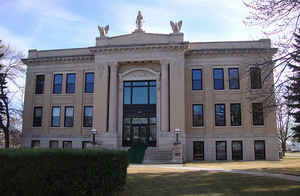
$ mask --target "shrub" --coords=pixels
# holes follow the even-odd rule
[[[85,150],[75,149],[10,149],[8,150],[0,150],[0,192],[1,196],[49,196],[64,195],[81,196],[86,195],[90,196],[111,195],[119,190],[125,185],[128,163],[128,156],[126,151],[93,150],[87,149]]]

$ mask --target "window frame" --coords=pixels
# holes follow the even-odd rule
[[[88,106],[84,106],[83,113],[83,127],[88,127],[93,127],[93,121],[94,111],[94,107],[92,106],[86,105]],[[87,117],[89,117],[85,115],[87,107],[88,108],[92,108],[93,111],[91,112],[93,112],[91,121],[91,125],[89,126],[89,124],[87,124]]]
[[[61,112],[61,107],[59,106],[52,106],[51,111],[51,127],[60,127]],[[55,114],[53,112],[55,108],[59,108],[59,120],[57,125],[54,125],[54,118],[53,114]]]
[[[63,79],[63,73],[57,73],[53,74],[53,84],[52,89],[53,87],[52,92],[54,94],[62,94]],[[61,83],[56,84],[55,81],[56,76],[61,76]],[[60,87],[59,91],[55,91],[58,89],[56,89],[56,85],[59,85]]]
[[[66,88],[65,90],[66,94],[72,94],[76,93],[76,73],[67,73],[66,76]],[[70,75],[74,75],[74,83],[69,82],[68,80]],[[74,89],[71,88],[70,90],[70,85],[71,85],[74,84]]]
[[[204,141],[193,141],[193,160],[198,161],[204,161],[205,159],[205,145]],[[196,153],[195,147],[196,147],[196,143],[200,143],[198,144],[201,145],[203,150],[203,154],[201,157],[200,155],[198,159],[196,156],[196,154],[195,151]]]
[[[41,106],[35,106],[33,110],[34,110],[33,113],[33,127],[42,127],[43,112],[43,107]],[[36,112],[37,114],[36,110],[38,109],[41,109],[41,116],[38,118],[40,118],[39,121],[36,117]]]
[[[231,126],[241,126],[242,124],[242,119],[241,108],[241,104],[239,103],[230,103],[230,120]],[[233,114],[232,109],[234,105],[239,105],[239,121],[240,119],[239,124],[235,124],[233,123],[232,114]]]
[[[214,90],[224,90],[225,89],[224,78],[224,68],[213,68],[213,74],[214,86]],[[221,70],[222,72],[222,79],[217,79],[215,77],[215,71],[218,71],[216,70]],[[216,80],[220,80],[221,81],[222,80],[222,88],[217,88],[216,85]]]
[[[266,160],[266,145],[265,140],[254,140],[254,150],[255,160]],[[259,157],[259,153],[258,153],[256,148],[256,144],[260,142],[262,142],[264,147],[263,154],[262,153],[263,157]]]
[[[215,104],[215,126],[218,127],[222,126],[226,126],[226,104],[221,104],[223,103],[219,104]],[[224,120],[222,125],[217,124],[217,114],[216,116],[217,112],[217,105],[223,105],[224,107]]]
[[[261,68],[257,67],[250,67],[250,83],[251,89],[262,89],[261,71]],[[256,75],[257,74],[259,75]]]
[[[243,141],[241,140],[232,140],[231,142],[231,146],[232,154],[231,152],[232,156],[232,160],[243,160]],[[234,155],[233,146],[234,143],[240,143],[241,145],[240,158],[236,158],[234,157],[238,157]]]
[[[192,90],[196,90],[195,91],[199,90],[203,90],[203,72],[201,68],[197,69],[192,69]],[[194,74],[194,70],[196,73],[196,71],[200,71],[200,79],[194,79],[193,75],[194,76],[193,72]],[[194,84],[194,82],[199,82],[200,84],[200,88],[196,88]]]
[[[64,127],[73,127],[74,125],[74,106],[65,106],[64,117]],[[66,118],[67,120],[67,110],[68,108],[72,108],[72,121],[71,125],[67,126],[67,125],[66,122],[67,124]]]
[[[85,72],[85,81],[84,79],[85,83],[85,88],[84,92],[87,93],[94,93],[94,89],[95,77],[95,73],[93,72]],[[87,75],[88,75],[91,74],[93,75],[93,82],[87,82]],[[89,84],[92,84],[92,89],[88,89],[89,87],[88,83]]]
[[[240,89],[240,83],[239,72],[239,68],[235,67],[231,67],[233,68],[228,68],[228,79],[229,89],[237,90]],[[237,79],[234,80],[231,78],[231,70],[237,70]],[[231,86],[231,82],[232,80],[234,81],[236,80],[237,82],[237,87],[235,88]]]
[[[140,80],[134,81],[128,80],[130,81],[123,81],[123,101],[124,105],[137,105],[142,104],[140,103],[134,103],[134,89],[137,88],[146,88],[147,94],[147,103],[142,103],[143,104],[157,104],[157,81],[155,80]],[[151,102],[151,89],[154,88],[155,90],[155,97],[154,102]],[[126,92],[125,94],[126,89],[129,89],[130,96],[129,99],[129,103],[124,102],[128,99],[124,99],[126,98]],[[143,85],[135,85],[134,82],[145,82],[145,84]],[[154,83],[154,84],[151,83],[155,82]],[[147,81],[147,85],[146,83]]]
[[[264,126],[265,122],[264,124],[264,116],[263,103],[252,103],[252,125],[255,126]],[[254,111],[254,109],[256,109],[255,105],[260,105],[261,107],[261,111]],[[261,124],[259,123],[261,122],[257,121],[259,119],[259,115],[260,116],[262,120],[261,123]]]
[[[50,140],[49,143],[49,148],[51,149],[58,149],[59,147],[59,141],[57,140]],[[57,142],[57,147],[55,148],[52,146],[53,141],[54,142]]]
[[[31,140],[31,148],[40,148],[40,140]],[[38,143],[38,146],[34,146],[35,141],[36,142]]]
[[[68,140],[64,141],[63,140],[62,145],[63,149],[72,149],[73,148],[73,144],[72,141],[68,141],[70,140],[66,141]],[[66,148],[65,146],[66,144],[64,143],[70,143],[71,144],[71,148]]]
[[[45,74],[38,74],[36,75],[35,86],[35,94],[44,94],[45,78]],[[40,76],[44,76],[42,78],[42,80],[38,80],[38,76],[39,78]]]
[[[204,127],[204,113],[203,104],[192,104],[192,126],[193,128]],[[194,106],[200,106],[202,111],[202,121],[201,120],[201,118],[197,120],[199,120],[200,121],[200,125],[195,125],[195,121],[194,120],[196,116],[201,116],[196,114],[195,113]],[[202,122],[202,125],[201,123]]]
[[[227,160],[227,141],[225,140],[223,141],[216,141],[215,146],[216,144],[216,160]],[[225,155],[224,159],[222,159],[218,158],[218,147],[217,149],[218,143],[225,143]]]

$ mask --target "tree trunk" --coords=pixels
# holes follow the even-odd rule
[[[5,144],[5,148],[9,148],[10,147],[10,143],[9,130],[5,128],[4,131]]]
[[[281,143],[283,156],[285,156],[286,148],[286,142],[285,141]]]

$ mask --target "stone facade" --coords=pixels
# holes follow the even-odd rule
[[[226,152],[227,160],[232,160],[232,141],[242,141],[242,148],[243,160],[255,160],[254,148],[255,140],[265,140],[265,159],[270,160],[278,160],[279,145],[276,138],[276,121],[274,109],[264,109],[264,126],[253,126],[251,103],[264,102],[273,86],[272,65],[261,67],[261,78],[271,73],[263,83],[262,89],[251,89],[249,68],[271,59],[276,50],[271,47],[270,40],[223,42],[190,42],[184,41],[184,34],[179,32],[167,34],[155,34],[142,31],[135,31],[130,34],[113,37],[104,36],[96,38],[96,45],[91,47],[53,50],[30,50],[28,58],[22,60],[28,67],[27,72],[25,96],[22,147],[30,147],[33,140],[40,141],[40,147],[48,147],[51,140],[58,141],[59,147],[63,147],[63,141],[72,141],[72,148],[82,148],[82,142],[91,141],[91,128],[96,128],[96,142],[104,148],[119,149],[129,149],[122,144],[123,137],[124,81],[156,81],[156,146],[151,149],[171,150],[176,139],[174,129],[180,129],[179,139],[183,145],[184,161],[192,161],[194,156],[193,141],[204,141],[204,160],[211,161],[216,161],[216,141],[226,141]],[[230,108],[230,103],[241,103],[241,126],[230,126],[231,117]],[[215,126],[215,105],[219,103],[225,104],[226,126]],[[200,127],[193,127],[193,104],[203,104],[203,113],[204,125]],[[213,68],[224,68],[224,90],[214,90],[213,72]],[[239,68],[239,89],[229,89],[228,68]],[[202,69],[202,90],[192,90],[192,69]],[[88,127],[83,127],[83,106],[93,106],[93,127]],[[72,127],[64,127],[64,106],[74,106],[74,122]],[[51,106],[61,106],[60,127],[51,127]],[[63,74],[62,93],[53,95],[53,76],[56,72]],[[94,93],[84,93],[85,74],[89,72],[94,72]],[[75,93],[70,94],[66,93],[66,73],[76,73]],[[38,127],[33,127],[33,109],[38,106],[42,107],[42,125]],[[41,95],[35,93],[37,75],[45,75],[44,91]]]

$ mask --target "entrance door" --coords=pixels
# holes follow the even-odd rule
[[[131,145],[136,145],[134,144],[141,143],[147,145],[148,145],[149,137],[149,129],[147,125],[132,125],[131,128],[131,139],[132,137],[131,141],[132,141]]]

